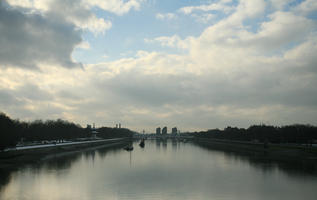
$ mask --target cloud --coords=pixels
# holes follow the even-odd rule
[[[97,7],[103,10],[117,14],[122,15],[128,12],[132,9],[138,10],[143,1],[134,0],[126,1],[119,0],[103,1],[90,1],[82,0],[78,1],[72,0],[8,0],[6,1],[1,1],[0,9],[0,28],[0,43],[1,47],[0,56],[0,63],[2,68],[15,67],[20,67],[30,69],[39,69],[39,65],[58,65],[64,67],[71,68],[82,67],[82,64],[75,62],[72,58],[72,52],[77,47],[82,47],[87,48],[86,42],[82,42],[82,31],[88,30],[96,35],[103,34],[112,27],[111,21],[96,16],[92,9]]]
[[[210,21],[215,19],[216,17],[216,15],[208,13],[206,14],[202,14],[200,15],[196,14],[192,14],[193,17],[196,18],[197,21],[203,23],[208,23]]]
[[[157,13],[156,16],[157,19],[164,20],[165,19],[169,20],[177,18],[177,16],[173,13],[163,13],[165,14],[161,13]]]
[[[113,26],[110,21],[98,17],[91,11],[92,7],[97,7],[121,15],[126,13],[132,9],[139,9],[140,5],[143,1],[137,1],[133,0],[125,2],[121,1],[94,1],[54,0],[10,0],[1,2],[0,8],[1,13],[0,24],[0,43],[1,47],[0,56],[0,63],[2,68],[13,67],[20,67],[30,69],[39,69],[39,65],[58,65],[64,67],[71,68],[82,67],[82,64],[75,62],[72,58],[72,52],[76,47],[80,47],[88,48],[87,43],[82,42],[82,30],[92,31],[95,35],[102,34]]]
[[[75,25],[75,26],[85,30],[85,29],[90,31],[96,34],[101,33],[106,33],[104,32],[112,27],[112,23],[109,21],[102,18],[98,18],[90,9],[87,5],[85,1],[63,0],[55,0],[49,3],[49,10],[45,11],[45,13],[51,16],[56,17],[63,18]]]
[[[247,27],[241,26],[244,17],[231,16],[235,18],[229,17],[226,21],[222,21],[208,28],[201,34],[200,38],[201,42],[204,41],[204,45],[208,44],[220,46],[219,44],[234,48],[242,48],[251,50],[255,53],[268,53],[269,51],[280,50],[291,43],[296,43],[305,41],[313,32],[316,27],[315,23],[311,20],[304,17],[298,16],[290,12],[280,12],[278,11],[268,16],[269,21],[265,21],[260,24],[256,32],[248,31]],[[240,18],[240,21],[236,21],[236,18]]]
[[[178,11],[182,13],[187,15],[192,13],[196,11],[201,11],[205,12],[212,11],[220,11],[226,13],[227,13],[231,12],[233,8],[229,5],[227,4],[232,2],[230,1],[222,0],[215,3],[213,3],[196,6],[188,6],[180,8]]]
[[[226,16],[230,16],[229,18],[225,18],[225,21],[231,21],[232,23],[239,22],[243,22],[243,19],[249,18],[250,19],[255,18],[264,13],[267,2],[263,0],[255,0],[251,1],[245,0],[240,0],[238,6],[237,4],[236,8],[231,0],[221,0],[215,3],[205,4],[197,6],[189,6],[181,8],[177,11],[186,15],[189,15],[195,18],[200,22],[206,23],[215,16],[214,14],[218,12],[222,13]]]
[[[149,39],[147,38],[143,40],[147,43],[159,43],[161,46],[166,47],[172,47],[182,49],[187,49],[187,43],[189,42],[182,40],[178,35],[174,35],[170,37],[166,36],[163,36],[152,39]]]
[[[32,9],[32,12],[36,12],[38,10],[45,11],[49,10],[49,5],[54,1],[52,0],[6,0],[6,2],[10,5],[14,7],[18,7]]]
[[[283,10],[286,4],[287,5],[289,3],[290,3],[295,0],[269,0],[269,1],[273,8],[274,8],[278,10]]]
[[[90,44],[86,41],[82,41],[81,43],[76,46],[76,48],[85,49],[90,49]]]
[[[75,27],[71,24],[66,22],[54,20],[35,13],[23,13],[16,9],[8,8],[0,5],[0,32],[0,44],[1,48],[0,52],[0,61],[1,67],[21,67],[31,69],[37,68],[39,64],[56,64],[68,68],[81,67],[81,64],[74,62],[71,57],[71,54],[76,45],[81,42],[80,31],[75,29]]]
[[[105,31],[111,28],[112,24],[111,22],[106,20],[102,18],[98,18],[90,9],[88,2],[82,0],[78,1],[72,0],[32,0],[34,1],[27,0],[23,0],[19,1],[15,0],[8,0],[9,5],[18,8],[28,9],[28,11],[32,13],[36,13],[40,14],[49,18],[54,18],[58,20],[64,21],[65,20],[72,24],[81,29],[85,29],[95,33],[96,34],[101,33],[105,33]]]
[[[317,2],[313,0],[306,0],[302,2],[297,6],[298,7],[293,8],[295,12],[296,12],[306,15],[317,11]]]
[[[146,1],[144,0],[126,0],[128,1],[120,0],[106,0],[108,1],[100,0],[87,0],[83,1],[88,5],[94,7],[98,7],[106,11],[108,11],[114,13],[118,15],[122,15],[128,13],[131,9],[138,10],[140,9],[142,3]]]
[[[153,131],[156,126],[176,126],[182,130],[198,130],[212,128],[222,128],[228,125],[243,127],[259,123],[268,123],[276,125],[295,123],[307,123],[316,124],[317,109],[317,62],[315,54],[317,48],[316,21],[291,9],[287,11],[279,8],[268,13],[269,2],[255,1],[240,1],[228,15],[209,26],[196,36],[182,37],[177,33],[170,35],[144,39],[148,44],[157,43],[165,47],[183,49],[176,53],[140,50],[132,55],[119,59],[101,63],[85,65],[84,70],[77,68],[71,70],[67,68],[38,66],[42,71],[29,71],[19,68],[0,68],[0,97],[5,100],[0,102],[0,109],[12,116],[21,118],[29,116],[44,118],[61,117],[84,125],[93,121],[99,124],[110,126],[120,122],[131,129]],[[35,91],[34,95],[24,91]],[[252,20],[257,22],[250,25]]]
[[[5,89],[0,89],[0,96],[1,100],[0,103],[1,107],[7,107],[13,104],[14,105],[19,105],[20,103],[20,101],[13,96],[10,92],[9,90]]]
[[[266,16],[269,20],[261,22],[258,26],[254,28],[257,31],[252,31],[249,27],[243,24],[244,20],[251,18],[261,13],[263,9],[261,9],[255,13],[249,13],[243,9],[247,5],[239,5],[237,11],[228,17],[205,29],[201,35],[196,39],[191,39],[192,45],[190,49],[193,54],[201,54],[201,51],[210,52],[214,54],[218,51],[234,52],[239,51],[236,55],[243,56],[241,53],[246,51],[246,54],[259,55],[271,54],[273,52],[278,52],[283,51],[292,44],[295,45],[305,41],[313,34],[316,27],[315,23],[311,20],[302,16],[298,16],[291,12],[285,12],[277,11],[267,16]],[[229,57],[233,57],[235,55],[228,55]]]
[[[257,17],[262,14],[264,13],[267,3],[266,1],[262,0],[255,0],[251,1],[245,0],[240,0],[239,4],[237,7],[236,13],[233,15],[238,16],[240,15],[242,19],[243,18],[247,17],[253,19],[251,18]]]
[[[295,43],[298,42],[303,42],[312,32],[316,27],[315,23],[311,20],[300,16],[296,16],[295,14],[288,12],[276,12],[269,16],[271,20],[267,22],[262,23],[259,31],[253,36],[251,36],[250,40],[253,40],[254,43],[258,44],[267,49],[270,48],[274,48],[274,49],[282,47],[289,44],[291,42]]]

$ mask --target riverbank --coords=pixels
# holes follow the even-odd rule
[[[294,163],[302,165],[307,165],[313,171],[317,172],[317,147],[309,147],[304,145],[286,144],[268,144],[238,141],[223,140],[219,139],[196,138],[192,141],[198,144],[210,149],[219,150],[229,152],[231,152],[242,155],[252,157],[252,159],[267,161],[272,161],[290,163]]]
[[[125,144],[130,141],[130,138],[115,138],[113,139],[96,140],[88,141],[75,142],[67,143],[53,144],[47,145],[27,146],[9,150],[7,151],[0,152],[0,170],[4,170],[8,169],[13,170],[25,165],[38,162],[52,158],[56,158],[57,157],[79,152],[87,150],[90,150],[98,148],[103,148],[115,146]]]

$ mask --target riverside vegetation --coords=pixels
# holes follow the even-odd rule
[[[84,128],[77,124],[63,120],[59,119],[55,120],[46,120],[48,121],[37,120],[30,122],[25,122],[17,120],[13,120],[4,113],[0,113],[0,150],[10,147],[14,147],[22,140],[25,142],[57,140],[71,140],[79,138],[87,138],[91,137],[91,129],[87,128]],[[122,128],[116,128],[102,127],[97,129],[98,133],[98,137],[108,139],[109,138],[132,137],[133,132],[128,129]]]
[[[219,139],[239,141],[251,141],[265,143],[265,142],[270,143],[283,144],[281,143],[305,144],[310,146],[317,141],[317,127],[310,125],[297,124],[284,126],[280,127],[272,126],[262,124],[264,125],[253,125],[246,129],[244,128],[230,127],[230,126],[222,130],[217,129],[213,129],[206,131],[197,132],[191,133],[194,137],[210,139]]]

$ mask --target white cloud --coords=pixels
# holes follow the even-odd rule
[[[100,33],[104,34],[106,30],[110,29],[112,27],[112,23],[109,21],[107,21],[102,18],[98,18],[94,15],[93,15],[88,18],[88,19],[83,21],[79,19],[74,18],[73,20],[72,20],[74,24],[78,27],[83,28],[81,29],[86,29],[92,32],[97,34]]]
[[[49,5],[55,0],[5,0],[12,6],[17,7],[21,7],[31,9],[33,11],[48,11],[49,9]]]
[[[147,43],[152,43],[156,42],[160,44],[161,46],[168,47],[172,47],[182,49],[187,49],[187,41],[183,40],[177,35],[174,35],[170,37],[166,36],[163,36],[152,39],[150,39],[146,38],[145,41]],[[187,40],[189,40],[188,38]]]
[[[237,25],[237,23],[242,24],[243,20],[247,18],[252,19],[264,14],[267,3],[263,0],[251,0],[253,1],[245,0],[240,0],[238,6],[234,7],[231,3],[231,1],[220,1],[216,3],[211,3],[207,5],[191,6],[180,8],[178,11],[184,14],[189,15],[195,18],[199,21],[205,23],[209,21],[209,20],[213,18],[213,13],[207,13],[213,11],[217,11],[222,12],[230,16],[221,22],[229,25],[228,21],[233,25]]]
[[[75,3],[78,5],[85,7],[97,7],[106,11],[114,13],[118,15],[122,15],[127,13],[132,9],[139,10],[141,6],[141,4],[146,1],[144,0],[126,0],[128,1],[122,0],[70,0],[65,0],[64,3],[67,4],[71,3]],[[51,4],[57,4],[55,3],[59,1],[53,0],[7,0],[8,3],[12,6],[18,6],[31,9],[43,11],[48,11],[50,8]]]
[[[105,33],[106,30],[110,29],[112,25],[111,22],[102,18],[98,18],[90,9],[85,3],[84,1],[64,0],[56,0],[49,2],[47,10],[41,10],[41,12],[48,17],[57,18],[57,20],[65,20],[73,24],[77,27],[81,29],[88,30],[96,34],[99,33]]]
[[[293,11],[306,15],[310,13],[316,12],[317,10],[317,2],[314,0],[306,0],[302,2],[299,5],[293,9],[295,10]]]
[[[76,48],[85,49],[90,49],[90,45],[89,42],[85,41],[83,41],[77,45]]]
[[[90,6],[95,6],[107,11],[114,13],[118,15],[122,15],[128,13],[131,9],[138,10],[140,9],[142,3],[146,1],[144,0],[126,0],[128,1],[120,0],[106,0],[108,1],[100,0],[85,0],[84,3]]]
[[[274,51],[285,47],[291,43],[303,42],[313,31],[316,27],[315,23],[311,20],[301,16],[297,16],[290,12],[276,12],[268,16],[269,20],[261,23],[256,33],[248,31],[248,28],[243,26],[242,23],[246,16],[237,16],[234,14],[226,19],[214,25],[209,27],[203,32],[199,38],[200,42],[203,46],[218,47],[221,49],[225,46],[228,48],[243,48],[244,51],[248,50],[251,52],[260,54],[267,53],[270,51]],[[203,48],[200,45],[198,49]]]
[[[203,5],[195,6],[189,6],[183,7],[179,9],[179,12],[181,12],[188,15],[196,11],[201,11],[205,12],[210,11],[221,11],[225,13],[227,13],[231,12],[233,8],[229,5],[227,4],[232,2],[230,1],[223,1],[223,0],[216,3],[212,3]]]
[[[165,19],[169,20],[177,18],[177,16],[173,13],[163,13],[165,14],[161,13],[157,13],[156,16],[157,19],[164,20]]]
[[[260,45],[265,48],[278,48],[287,45],[291,42],[301,42],[306,40],[307,36],[311,34],[316,27],[316,26],[312,20],[299,16],[297,16],[289,12],[277,12],[269,16],[271,20],[267,22],[263,22],[258,33],[252,36],[251,36],[250,40]]]
[[[283,10],[284,6],[291,2],[295,1],[293,0],[269,0],[270,3],[273,7],[274,8],[278,10]]]
[[[233,14],[232,18],[236,18],[242,20],[246,18],[250,18],[250,19],[258,17],[263,14],[264,14],[266,6],[267,6],[267,2],[263,0],[251,0],[253,1],[245,0],[240,0],[239,4],[236,9],[237,9],[235,13]]]
[[[101,57],[104,59],[106,59],[110,57],[106,54],[105,54]]]
[[[208,13],[205,13],[201,15],[196,14],[192,14],[193,17],[196,18],[197,21],[202,23],[206,23],[210,22],[210,21],[215,19],[216,17],[216,15]]]

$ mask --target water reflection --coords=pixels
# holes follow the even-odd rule
[[[83,157],[83,158],[92,163],[94,163],[94,160],[96,153],[105,158],[107,154],[115,154],[121,150],[125,144],[118,144],[115,146],[103,148],[102,147],[98,148],[94,148],[90,150],[88,149],[79,153],[77,152],[72,152],[53,154],[46,157],[50,158],[46,160],[46,159],[42,162],[36,162],[33,164],[24,166],[24,165],[20,166],[16,166],[12,168],[8,168],[0,169],[0,193],[3,186],[4,186],[9,182],[12,177],[12,173],[19,173],[24,170],[32,170],[32,173],[37,173],[43,168],[49,171],[53,170],[54,171],[60,171],[65,170],[71,168],[73,163],[76,162]]]
[[[33,165],[11,173],[11,178],[6,180],[0,194],[0,199],[30,199],[34,200],[43,199],[77,199],[81,200],[92,199],[222,199],[299,199],[303,197],[314,200],[317,193],[314,188],[317,183],[317,176],[294,176],[290,173],[285,174],[283,169],[276,163],[266,163],[250,156],[242,155],[235,153],[211,149],[207,146],[181,142],[176,140],[147,140],[144,149],[138,146],[139,141],[134,142],[134,150],[129,152],[123,150],[123,146],[109,149],[98,149],[61,157],[57,156],[40,164]]]
[[[162,146],[165,152],[167,149],[167,139],[162,139]]]
[[[172,146],[173,151],[176,151],[178,146],[178,140],[174,139],[171,140]]]
[[[277,169],[282,171],[293,176],[317,176],[317,170],[315,161],[289,160],[274,160],[264,153],[258,152],[239,152],[233,151],[225,147],[209,145],[209,144],[199,142],[195,142],[195,144],[204,149],[210,150],[211,151],[224,153],[225,156],[238,162],[243,162],[259,170],[261,170],[265,173],[269,173]]]
[[[158,139],[154,141],[156,141],[156,149],[159,150],[160,150],[161,142],[161,141],[162,140]]]

